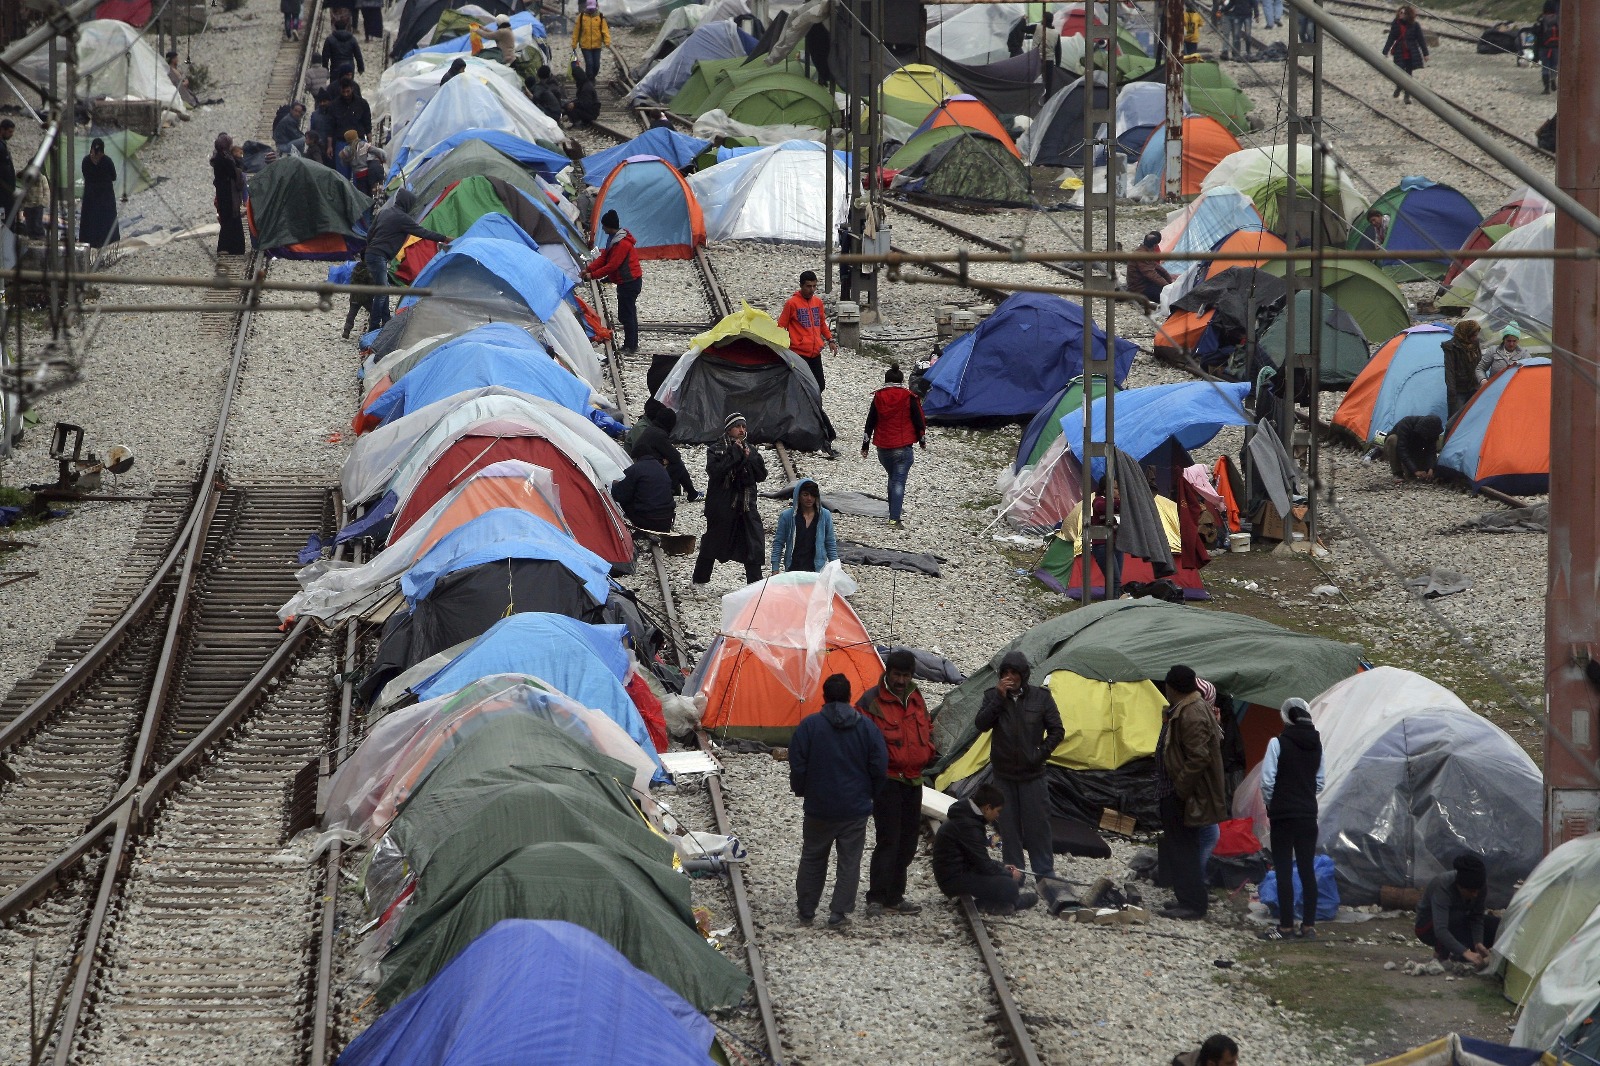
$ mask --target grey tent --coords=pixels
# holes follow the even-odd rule
[[[1352,316],[1325,294],[1322,303],[1324,321],[1321,330],[1321,344],[1319,385],[1323,391],[1348,389],[1370,359],[1370,347],[1361,329]],[[1280,315],[1260,340],[1262,350],[1275,367],[1282,367],[1287,353],[1288,315]],[[1303,290],[1295,294],[1296,331],[1294,350],[1303,353],[1310,352],[1311,293]]]
[[[928,49],[927,61],[956,82],[963,90],[980,99],[994,111],[1002,122],[1007,122],[1019,115],[1033,115],[1044,101],[1045,87],[1039,75],[1041,65],[1037,50],[1029,49],[1017,56],[986,65],[970,65],[957,62]],[[1058,79],[1064,80],[1072,76],[1055,70]]]
[[[1082,165],[1084,149],[1085,80],[1081,77],[1048,98],[1036,119],[1017,142],[1024,161],[1030,165],[1077,167]],[[1108,105],[1109,92],[1103,71],[1094,71],[1093,104],[1102,109]]]
[[[1287,294],[1287,288],[1282,279],[1256,268],[1248,267],[1234,267],[1222,271],[1197,285],[1172,304],[1172,309],[1199,313],[1209,310],[1215,311],[1210,325],[1222,337],[1236,335],[1248,328],[1252,303],[1258,327],[1264,327],[1276,317]]]
[[[677,444],[706,444],[720,439],[728,413],[739,412],[746,417],[750,443],[782,443],[801,452],[826,450],[834,436],[812,374],[799,356],[747,333],[740,333],[700,351],[684,356],[655,397],[676,412],[677,420],[671,439]]]

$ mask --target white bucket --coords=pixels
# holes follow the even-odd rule
[[[1249,553],[1251,546],[1251,533],[1233,533],[1229,535],[1229,550],[1233,553]]]

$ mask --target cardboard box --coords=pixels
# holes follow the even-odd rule
[[[1110,808],[1104,808],[1098,828],[1125,836],[1131,836],[1136,828],[1136,821],[1133,816],[1127,815]]]

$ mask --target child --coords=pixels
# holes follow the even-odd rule
[[[977,788],[969,799],[958,801],[951,807],[947,821],[938,829],[932,848],[932,867],[938,887],[947,896],[972,896],[978,907],[986,913],[1003,915],[1034,906],[1038,898],[1036,892],[1019,890],[1024,874],[1016,867],[1003,865],[987,853],[987,827],[997,823],[1004,805],[1004,798],[998,786],[986,783]]]

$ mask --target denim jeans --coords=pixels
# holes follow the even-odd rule
[[[909,445],[901,448],[891,449],[877,448],[878,460],[888,474],[888,494],[889,516],[891,521],[900,521],[903,511],[903,504],[908,475],[914,461],[913,447]]]
[[[585,70],[589,80],[594,81],[598,78],[601,68],[601,49],[582,49]]]
[[[1250,48],[1248,41],[1252,20],[1249,16],[1242,17],[1226,16],[1224,20],[1225,24],[1225,46],[1232,58],[1240,59],[1249,54]]]
[[[1284,13],[1284,7],[1283,0],[1262,0],[1262,10],[1265,23],[1269,26],[1279,25],[1283,21]]]
[[[1091,557],[1100,570],[1104,581],[1104,599],[1109,600],[1119,598],[1121,591],[1121,572],[1122,554],[1119,550],[1108,555],[1106,541],[1095,541],[1091,543]]]
[[[381,329],[389,320],[390,314],[388,295],[376,294],[371,297],[371,304],[369,322],[369,330]],[[389,262],[384,256],[368,253],[363,258],[374,285],[388,285],[388,276]]]

